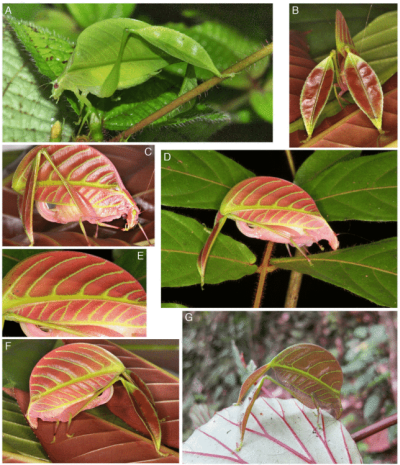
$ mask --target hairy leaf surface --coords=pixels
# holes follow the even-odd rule
[[[128,272],[108,261],[85,253],[64,251],[38,254],[25,260],[13,268],[3,281],[3,318],[21,322],[28,335],[49,336],[56,336],[69,334],[97,336],[103,335],[116,336],[146,335],[146,295],[141,285]],[[41,331],[41,326],[50,332]]]

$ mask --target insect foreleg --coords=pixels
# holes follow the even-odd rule
[[[84,234],[86,240],[88,245],[90,246],[91,245],[87,235],[86,232],[86,231],[81,218],[79,218],[79,224],[83,234]],[[97,230],[96,232],[96,238],[97,236]]]

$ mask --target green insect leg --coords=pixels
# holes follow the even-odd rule
[[[312,263],[308,256],[305,254],[301,247],[300,247],[294,242],[292,238],[290,238],[290,242],[293,247],[294,247],[304,256],[311,266],[312,266]],[[288,249],[288,244],[286,244],[286,245]]]
[[[125,29],[122,37],[120,47],[116,61],[111,71],[105,80],[101,88],[100,95],[103,97],[108,97],[112,96],[117,89],[120,77],[120,68],[123,55],[125,47],[127,43],[131,30]]]

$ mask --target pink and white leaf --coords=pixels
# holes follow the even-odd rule
[[[193,434],[183,445],[183,463],[201,463],[205,464],[232,463],[267,464],[280,463],[288,464],[309,463],[315,464],[328,463],[362,463],[362,459],[355,443],[342,423],[324,411],[320,411],[320,418],[317,423],[317,411],[307,408],[295,399],[284,400],[263,397],[256,400],[246,428],[246,439],[240,451],[236,450],[240,441],[240,422],[247,405],[239,406],[232,406],[217,413],[207,424],[196,430]]]

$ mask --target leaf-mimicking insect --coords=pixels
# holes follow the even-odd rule
[[[336,51],[332,51],[328,57],[321,62],[311,71],[304,84],[300,98],[300,109],[308,136],[307,141],[311,138],[318,120],[328,100],[330,92],[333,86],[339,102],[341,96],[348,90],[354,101],[370,120],[380,134],[384,134],[382,127],[383,103],[383,93],[379,79],[370,65],[360,57],[353,42],[343,14],[337,9],[336,16]],[[340,87],[340,91],[337,95],[336,87]],[[337,83],[333,84],[335,74]]]
[[[293,246],[300,250],[310,263],[310,261],[301,250],[301,246],[309,246],[326,238],[334,251],[339,247],[338,239],[326,221],[321,215],[313,199],[302,189],[294,184],[282,179],[271,177],[254,177],[243,181],[232,188],[224,198],[216,217],[214,227],[198,258],[197,265],[203,286],[206,266],[209,255],[217,236],[228,218],[233,219],[236,223],[239,230],[246,236]]]
[[[221,76],[205,49],[197,42],[186,35],[169,28],[158,26],[154,26],[138,20],[121,18],[117,19],[109,19],[95,23],[84,30],[78,38],[76,47],[67,64],[64,71],[53,83],[53,90],[52,97],[58,100],[64,90],[69,90],[75,93],[80,102],[91,108],[91,104],[87,97],[89,93],[101,98],[110,97],[117,90],[124,89],[138,85],[146,81],[170,64],[182,61],[207,69],[216,75]]]
[[[68,422],[69,426],[72,419],[82,411],[104,404],[109,401],[113,394],[113,386],[118,380],[122,383],[128,393],[132,404],[151,437],[157,451],[161,456],[161,432],[160,421],[157,414],[153,397],[147,385],[135,374],[126,369],[123,363],[109,351],[98,346],[86,343],[71,343],[53,350],[44,356],[35,366],[30,377],[30,402],[25,416],[33,429],[38,428],[38,419],[51,422]]]
[[[137,225],[141,227],[138,221],[140,211],[130,194],[124,186],[116,169],[109,159],[92,147],[81,145],[50,145],[34,147],[22,160],[13,176],[12,187],[20,195],[18,202],[20,216],[31,245],[34,245],[33,226],[33,210],[34,204],[42,217],[49,221],[63,224],[78,221],[89,246],[90,244],[82,221],[113,228],[117,227],[105,224],[122,216],[127,221],[123,231],[128,231]]]

